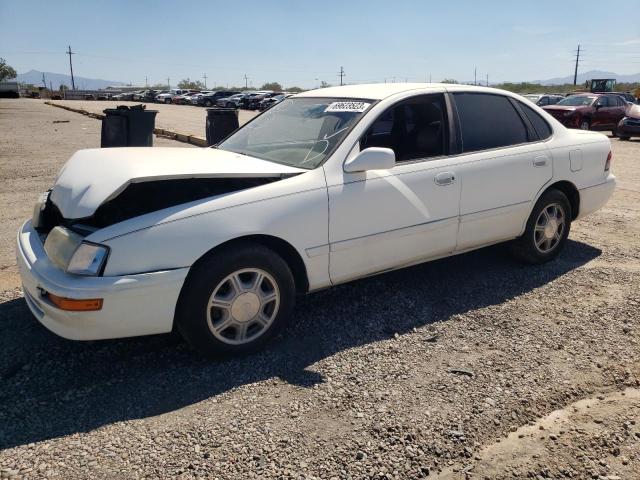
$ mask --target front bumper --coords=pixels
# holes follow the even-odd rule
[[[17,261],[22,279],[25,300],[35,317],[47,328],[58,335],[71,340],[91,340],[126,337],[151,334],[165,333],[172,330],[175,309],[179,294],[189,269],[185,268],[115,277],[85,277],[68,274],[49,261],[37,232],[33,229],[31,221],[27,221],[17,234]],[[98,311],[74,312],[61,310],[48,301],[44,292],[67,298],[79,299],[104,298],[102,309]]]

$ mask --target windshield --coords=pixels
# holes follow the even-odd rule
[[[564,99],[557,103],[557,105],[562,106],[588,106],[592,104],[598,97],[592,96],[571,96]]]
[[[324,162],[373,102],[369,100],[345,100],[333,98],[289,98],[275,105],[220,144],[218,148],[300,168],[312,169]]]

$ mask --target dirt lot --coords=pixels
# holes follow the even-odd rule
[[[181,105],[146,103],[148,110],[157,110],[156,121],[156,127],[180,133],[206,138],[205,129],[206,113],[206,109],[202,107],[187,105]],[[94,113],[102,113],[105,108],[114,108],[118,105],[138,105],[142,102],[124,102],[104,101],[63,100],[61,101],[51,101],[51,103],[63,105],[88,111]],[[246,110],[239,110],[239,120],[240,126],[255,116],[260,112]]]
[[[79,343],[63,340],[47,332],[30,314],[21,296],[13,258],[13,235],[22,219],[28,217],[37,194],[51,184],[57,170],[74,150],[98,145],[99,121],[34,102],[1,100],[0,107],[0,456],[1,478],[269,478],[290,479],[521,478],[640,479],[640,141],[623,142],[613,139],[613,168],[621,183],[606,208],[573,225],[567,249],[552,264],[528,268],[511,261],[499,246],[348,284],[300,299],[291,328],[265,351],[247,358],[215,362],[200,360],[182,342],[169,335],[114,341]]]

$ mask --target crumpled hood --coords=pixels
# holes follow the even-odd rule
[[[130,184],[158,180],[225,177],[229,178],[276,177],[283,175],[302,173],[306,170],[279,164],[222,150],[207,148],[112,148],[83,150],[76,152],[61,170],[49,197],[65,219],[78,219],[91,216],[101,204],[115,197]]]

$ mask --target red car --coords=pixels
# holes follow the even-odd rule
[[[612,94],[585,93],[570,96],[553,105],[542,107],[546,111],[568,128],[575,128],[587,130],[610,130],[615,134],[618,124],[625,115],[627,104],[620,96]]]

